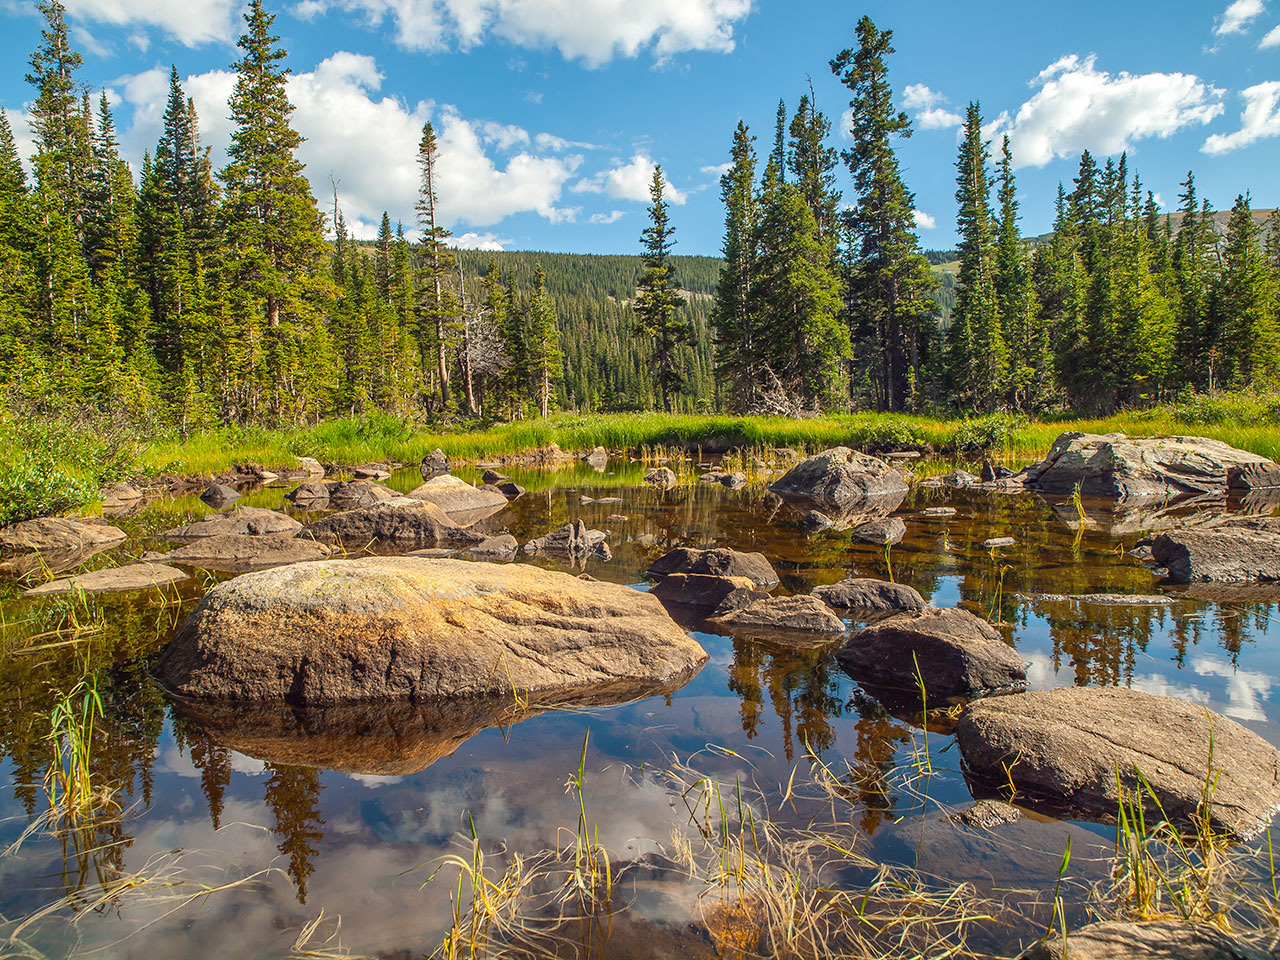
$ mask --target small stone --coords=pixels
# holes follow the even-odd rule
[[[1013,537],[1001,537],[991,538],[982,542],[981,546],[985,549],[990,549],[1010,546],[1015,545],[1017,541]]]

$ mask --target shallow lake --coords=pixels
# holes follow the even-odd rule
[[[260,716],[203,718],[177,708],[147,672],[181,620],[216,576],[200,573],[176,589],[97,600],[94,618],[68,600],[24,600],[14,584],[0,586],[7,649],[0,667],[0,850],[0,953],[5,956],[214,957],[361,956],[421,956],[435,950],[450,919],[457,872],[432,873],[472,830],[492,856],[562,845],[580,816],[575,795],[565,792],[588,734],[585,799],[601,843],[620,863],[664,848],[689,822],[688,800],[665,772],[680,764],[728,784],[746,784],[781,817],[805,815],[780,800],[814,755],[833,768],[861,771],[851,809],[861,854],[989,893],[1052,888],[1069,835],[1078,854],[1073,873],[1103,875],[1115,828],[1030,816],[989,838],[952,827],[945,814],[970,802],[948,727],[886,709],[843,673],[834,660],[838,642],[802,648],[696,631],[710,661],[688,684],[674,693],[617,706],[552,709],[520,720],[504,714],[466,739],[395,711],[359,730],[310,715],[285,716],[268,730]],[[1214,603],[1184,596],[1166,606],[1092,605],[1053,599],[1053,595],[1157,592],[1152,571],[1128,552],[1146,529],[1169,521],[1163,505],[1119,514],[1089,503],[1083,530],[1074,506],[1034,496],[915,487],[895,514],[907,522],[907,538],[887,552],[837,531],[807,533],[799,513],[754,484],[739,490],[697,483],[662,492],[640,483],[641,465],[612,460],[603,473],[575,463],[559,470],[503,469],[530,491],[481,526],[528,540],[577,518],[608,533],[613,558],[579,567],[596,578],[649,589],[643,570],[672,546],[726,546],[765,554],[782,578],[777,593],[797,593],[850,576],[891,577],[914,587],[936,606],[961,606],[995,622],[1029,665],[1030,688],[1114,684],[1205,703],[1280,746],[1280,707],[1270,697],[1280,673],[1280,605],[1258,591]],[[92,736],[92,780],[115,788],[115,814],[72,836],[23,833],[47,805],[41,784],[54,755],[48,720],[56,695],[97,669],[104,713]],[[650,925],[641,937],[634,926],[604,956],[685,956],[654,930],[667,923],[692,938],[688,905],[641,884],[623,895],[626,909]],[[212,511],[194,498],[162,498],[115,522],[132,535],[121,547],[91,560],[92,567],[122,563],[162,544],[149,536]],[[284,509],[283,487],[250,493],[239,503]],[[1036,932],[1012,925],[1001,928],[1008,956]],[[389,484],[406,491],[421,481],[415,469],[397,473]],[[952,517],[923,517],[925,506],[955,506]],[[993,551],[980,545],[995,536],[1016,541]],[[550,558],[522,558],[551,569],[570,569]],[[903,776],[926,757],[930,776]],[[579,503],[583,496],[622,502]]]

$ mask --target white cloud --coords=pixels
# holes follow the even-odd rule
[[[1214,155],[1224,154],[1240,148],[1248,146],[1261,139],[1280,136],[1280,81],[1268,81],[1245,89],[1241,93],[1246,105],[1241,115],[1241,129],[1229,134],[1215,134],[1208,137],[1201,148],[1203,152]]]
[[[578,181],[570,189],[576,192],[603,193],[613,198],[648,203],[650,199],[650,188],[656,164],[644,154],[636,154],[628,163],[615,162],[614,166],[591,177]],[[666,179],[664,197],[670,204],[683,205],[687,199],[686,193],[676,188]]]
[[[912,213],[917,229],[928,230],[932,230],[936,228],[936,221],[935,217],[919,209],[913,209]]]
[[[732,169],[733,165],[730,161],[717,165],[707,165],[700,168],[701,173],[712,176],[718,180],[718,179],[726,174]]]
[[[1220,37],[1236,34],[1244,34],[1252,22],[1265,11],[1265,5],[1263,0],[1234,0],[1227,7],[1221,16],[1217,18],[1213,35]]]
[[[923,84],[907,85],[903,92],[903,107],[915,111],[914,121],[917,127],[923,130],[952,128],[963,124],[963,117],[956,112],[945,109],[944,104],[948,103],[948,98]]]
[[[504,251],[512,241],[490,232],[481,233],[473,232],[468,232],[451,238],[450,242],[452,246],[458,249],[484,251]]]
[[[1031,82],[1038,90],[1011,116],[1006,112],[988,127],[994,134],[1006,131],[1010,136],[1016,165],[1042,167],[1056,158],[1070,157],[1086,149],[1109,155],[1132,149],[1135,142],[1152,137],[1167,138],[1186,126],[1208,123],[1223,112],[1222,92],[1193,75],[1154,73],[1137,75],[1121,72],[1114,74],[1096,69],[1095,56],[1068,55],[1048,66]]]
[[[1280,25],[1277,25],[1268,32],[1262,39],[1259,44],[1259,49],[1268,49],[1280,47]]]
[[[557,49],[566,60],[581,60],[589,67],[599,66],[619,56],[633,58],[647,49],[659,64],[680,53],[691,51],[730,52],[734,47],[733,28],[752,9],[750,0],[478,0],[302,0],[293,6],[294,14],[307,19],[334,8],[362,15],[372,27],[390,18],[396,25],[396,44],[411,50],[438,51],[454,48],[465,50],[493,37],[524,47]]]
[[[607,213],[595,213],[590,216],[588,222],[592,224],[611,224],[616,222],[625,216],[625,211],[615,209]]]
[[[501,167],[487,153],[486,145],[507,151],[539,141],[517,126],[466,120],[453,109],[422,101],[411,105],[395,97],[378,95],[383,78],[373,57],[340,51],[319,63],[313,71],[291,75],[287,92],[295,106],[294,125],[306,139],[299,152],[321,206],[327,209],[331,174],[338,182],[341,206],[353,236],[364,239],[374,236],[384,209],[411,228],[419,176],[416,159],[423,123],[432,118],[440,140],[440,196],[445,225],[488,226],[512,214],[533,211],[556,223],[573,216],[557,206],[565,185],[582,162],[579,154],[546,156],[523,149],[507,157]],[[145,149],[152,149],[160,133],[168,86],[168,72],[158,68],[119,80],[123,99],[134,107],[133,122],[123,137],[126,153],[136,164]],[[196,104],[204,140],[220,159],[233,133],[227,106],[236,79],[230,71],[212,71],[187,77],[182,84]]]
[[[74,19],[119,26],[155,26],[188,47],[216,41],[227,41],[234,37],[237,23],[232,16],[241,8],[238,0],[126,0],[64,0],[68,14]]]

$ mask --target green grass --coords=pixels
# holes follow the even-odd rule
[[[454,459],[477,460],[526,452],[554,442],[567,451],[584,451],[598,445],[614,450],[633,450],[642,446],[731,447],[794,447],[812,451],[842,444],[869,450],[921,447],[944,453],[987,453],[1007,462],[1026,462],[1043,456],[1054,439],[1065,430],[1145,436],[1196,433],[1275,459],[1280,459],[1280,397],[1234,395],[1086,420],[1064,418],[1034,421],[1004,413],[975,419],[872,413],[841,414],[809,419],[661,414],[557,415],[545,420],[426,431],[382,415],[331,421],[316,426],[272,431],[261,429],[207,431],[181,440],[160,440],[143,451],[139,465],[145,472],[211,475],[246,461],[269,467],[291,465],[297,456],[312,456],[323,461],[351,464],[388,458],[412,464],[437,447]]]

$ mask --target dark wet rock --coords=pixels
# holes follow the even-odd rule
[[[1270,960],[1273,954],[1210,925],[1176,920],[1163,920],[1149,923],[1110,921],[1094,923],[1069,931],[1065,941],[1059,933],[1028,947],[1017,960]]]
[[[1015,806],[991,799],[984,799],[977,801],[967,808],[951,815],[950,819],[954,822],[975,829],[988,830],[1000,826],[1016,822],[1022,817],[1022,811]]]
[[[1220,441],[1199,437],[1130,438],[1122,434],[1102,435],[1068,432],[1057,437],[1044,461],[1028,471],[1028,481],[1037,491],[1069,495],[1078,483],[1083,494],[1119,499],[1154,496],[1162,497],[1275,487],[1280,486],[1280,466],[1265,458],[1230,446]]]
[[[98,570],[43,584],[24,591],[24,596],[41,596],[82,592],[90,594],[144,590],[187,580],[188,576],[180,570],[160,564],[148,562]]]
[[[770,486],[770,490],[787,499],[807,502],[818,508],[847,512],[864,503],[896,498],[894,505],[886,514],[902,502],[908,488],[900,472],[882,460],[844,447],[837,447],[822,452],[799,463]]]
[[[764,592],[756,589],[756,585],[749,579],[744,577],[675,573],[662,578],[650,591],[666,605],[677,605],[701,610],[729,613],[768,595]]]
[[[1176,583],[1280,580],[1280,518],[1244,518],[1226,517],[1209,524],[1176,529],[1156,537],[1151,546],[1154,563],[1167,569],[1169,579]]]
[[[701,647],[674,624],[657,599],[624,586],[583,580],[528,565],[391,557],[297,564],[242,576],[215,586],[185,621],[157,667],[157,675],[172,691],[187,697],[317,704],[383,700],[523,694],[672,680],[695,672],[707,658]]]
[[[482,483],[485,485],[499,486],[502,484],[510,481],[510,477],[494,469],[486,469],[482,476]]]
[[[566,555],[572,558],[584,558],[593,556],[603,559],[611,559],[611,554],[605,542],[607,536],[605,532],[587,528],[582,520],[567,524],[543,536],[527,542],[524,546],[524,552],[534,554],[555,554]]]
[[[329,507],[338,510],[346,510],[375,504],[400,498],[402,494],[369,480],[332,481],[327,485],[329,493]]]
[[[699,482],[704,484],[713,485],[720,484],[728,474],[720,471],[709,471],[699,476]]]
[[[227,572],[241,572],[261,569],[293,563],[325,559],[332,553],[329,547],[310,538],[290,533],[258,536],[224,535],[203,537],[159,556],[158,560],[194,567]]]
[[[227,512],[209,515],[196,522],[168,530],[159,535],[163,539],[186,540],[213,537],[236,536],[252,537],[284,534],[293,535],[302,529],[302,524],[288,515],[265,509],[243,506]]]
[[[495,487],[475,487],[459,478],[446,474],[428,480],[409,493],[409,497],[434,504],[446,514],[465,525],[496,513],[507,505],[507,497]]]
[[[392,472],[390,465],[384,462],[372,462],[359,465],[353,468],[353,476],[357,479],[366,479],[378,481],[388,479]]]
[[[1002,537],[989,538],[981,543],[981,547],[985,549],[991,549],[1016,545],[1017,541],[1012,537],[1004,536]]]
[[[526,493],[526,489],[513,481],[508,480],[494,486],[494,488],[504,496],[508,501],[517,499]]]
[[[938,518],[950,517],[956,515],[957,509],[953,507],[945,506],[926,507],[921,511],[921,515],[925,517]]]
[[[679,547],[669,551],[651,564],[647,572],[651,577],[661,577],[676,573],[694,573],[733,577],[744,577],[750,580],[758,587],[773,587],[780,582],[777,573],[763,554],[742,552],[726,548],[704,549]]]
[[[980,480],[984,483],[993,483],[997,481],[1004,480],[1015,476],[1014,471],[1002,466],[987,461],[983,463],[980,474]]]
[[[512,534],[502,534],[487,539],[473,546],[467,548],[467,553],[475,556],[488,557],[512,557],[519,551],[519,543]]]
[[[807,633],[835,636],[841,635],[847,630],[842,620],[821,600],[812,596],[793,596],[789,597],[766,597],[741,608],[716,616],[712,621],[736,632],[761,630],[771,633]]]
[[[735,471],[727,474],[721,479],[720,484],[730,489],[736,489],[740,488],[746,484],[747,478],[744,473]]]
[[[666,467],[657,467],[646,470],[643,476],[643,482],[664,489],[669,489],[675,486],[677,482],[677,477],[671,469]]]
[[[436,449],[422,458],[420,465],[420,473],[424,480],[429,480],[437,475],[448,473],[450,466],[449,459],[440,448]]]
[[[0,528],[0,554],[10,555],[32,552],[47,554],[107,549],[126,539],[126,534],[116,527],[74,518],[49,517],[24,521]]]
[[[856,633],[837,653],[838,664],[856,681],[896,691],[917,692],[922,679],[928,700],[932,704],[1021,689],[1027,680],[1024,660],[1003,640],[999,632],[987,622],[959,608],[928,608],[922,611],[902,613],[882,619]]]
[[[816,510],[812,510],[805,513],[800,523],[807,529],[815,531],[820,531],[830,529],[835,525],[835,521],[822,512]]]
[[[1154,555],[1150,543],[1140,543],[1129,551],[1129,555],[1137,559],[1144,561],[1154,561]]]
[[[860,524],[853,528],[852,535],[855,539],[870,543],[881,545],[898,543],[904,538],[906,531],[905,523],[899,518],[894,517],[885,519],[868,521]]]
[[[394,547],[401,548],[442,545],[462,546],[481,542],[484,538],[481,534],[463,529],[434,504],[406,497],[399,497],[329,515],[304,527],[306,535],[325,543],[340,543],[348,547]]]
[[[241,494],[231,487],[225,484],[213,484],[206,488],[201,494],[199,499],[207,504],[216,508],[231,503],[240,498]]]
[[[1147,815],[1166,817],[1175,824],[1189,824],[1200,803],[1208,775],[1211,737],[1213,770],[1217,785],[1209,815],[1213,828],[1248,839],[1269,824],[1280,803],[1280,752],[1254,733],[1199,704],[1124,688],[1070,687],[977,701],[966,706],[956,729],[968,781],[975,796],[1000,796],[1011,780],[1019,803],[1065,818],[1112,822],[1118,806],[1117,778],[1129,796],[1139,793],[1138,770],[1161,804],[1163,815],[1152,806]]]
[[[818,585],[810,593],[835,609],[877,612],[919,612],[928,606],[921,594],[910,586],[871,578],[850,578],[834,584]]]

